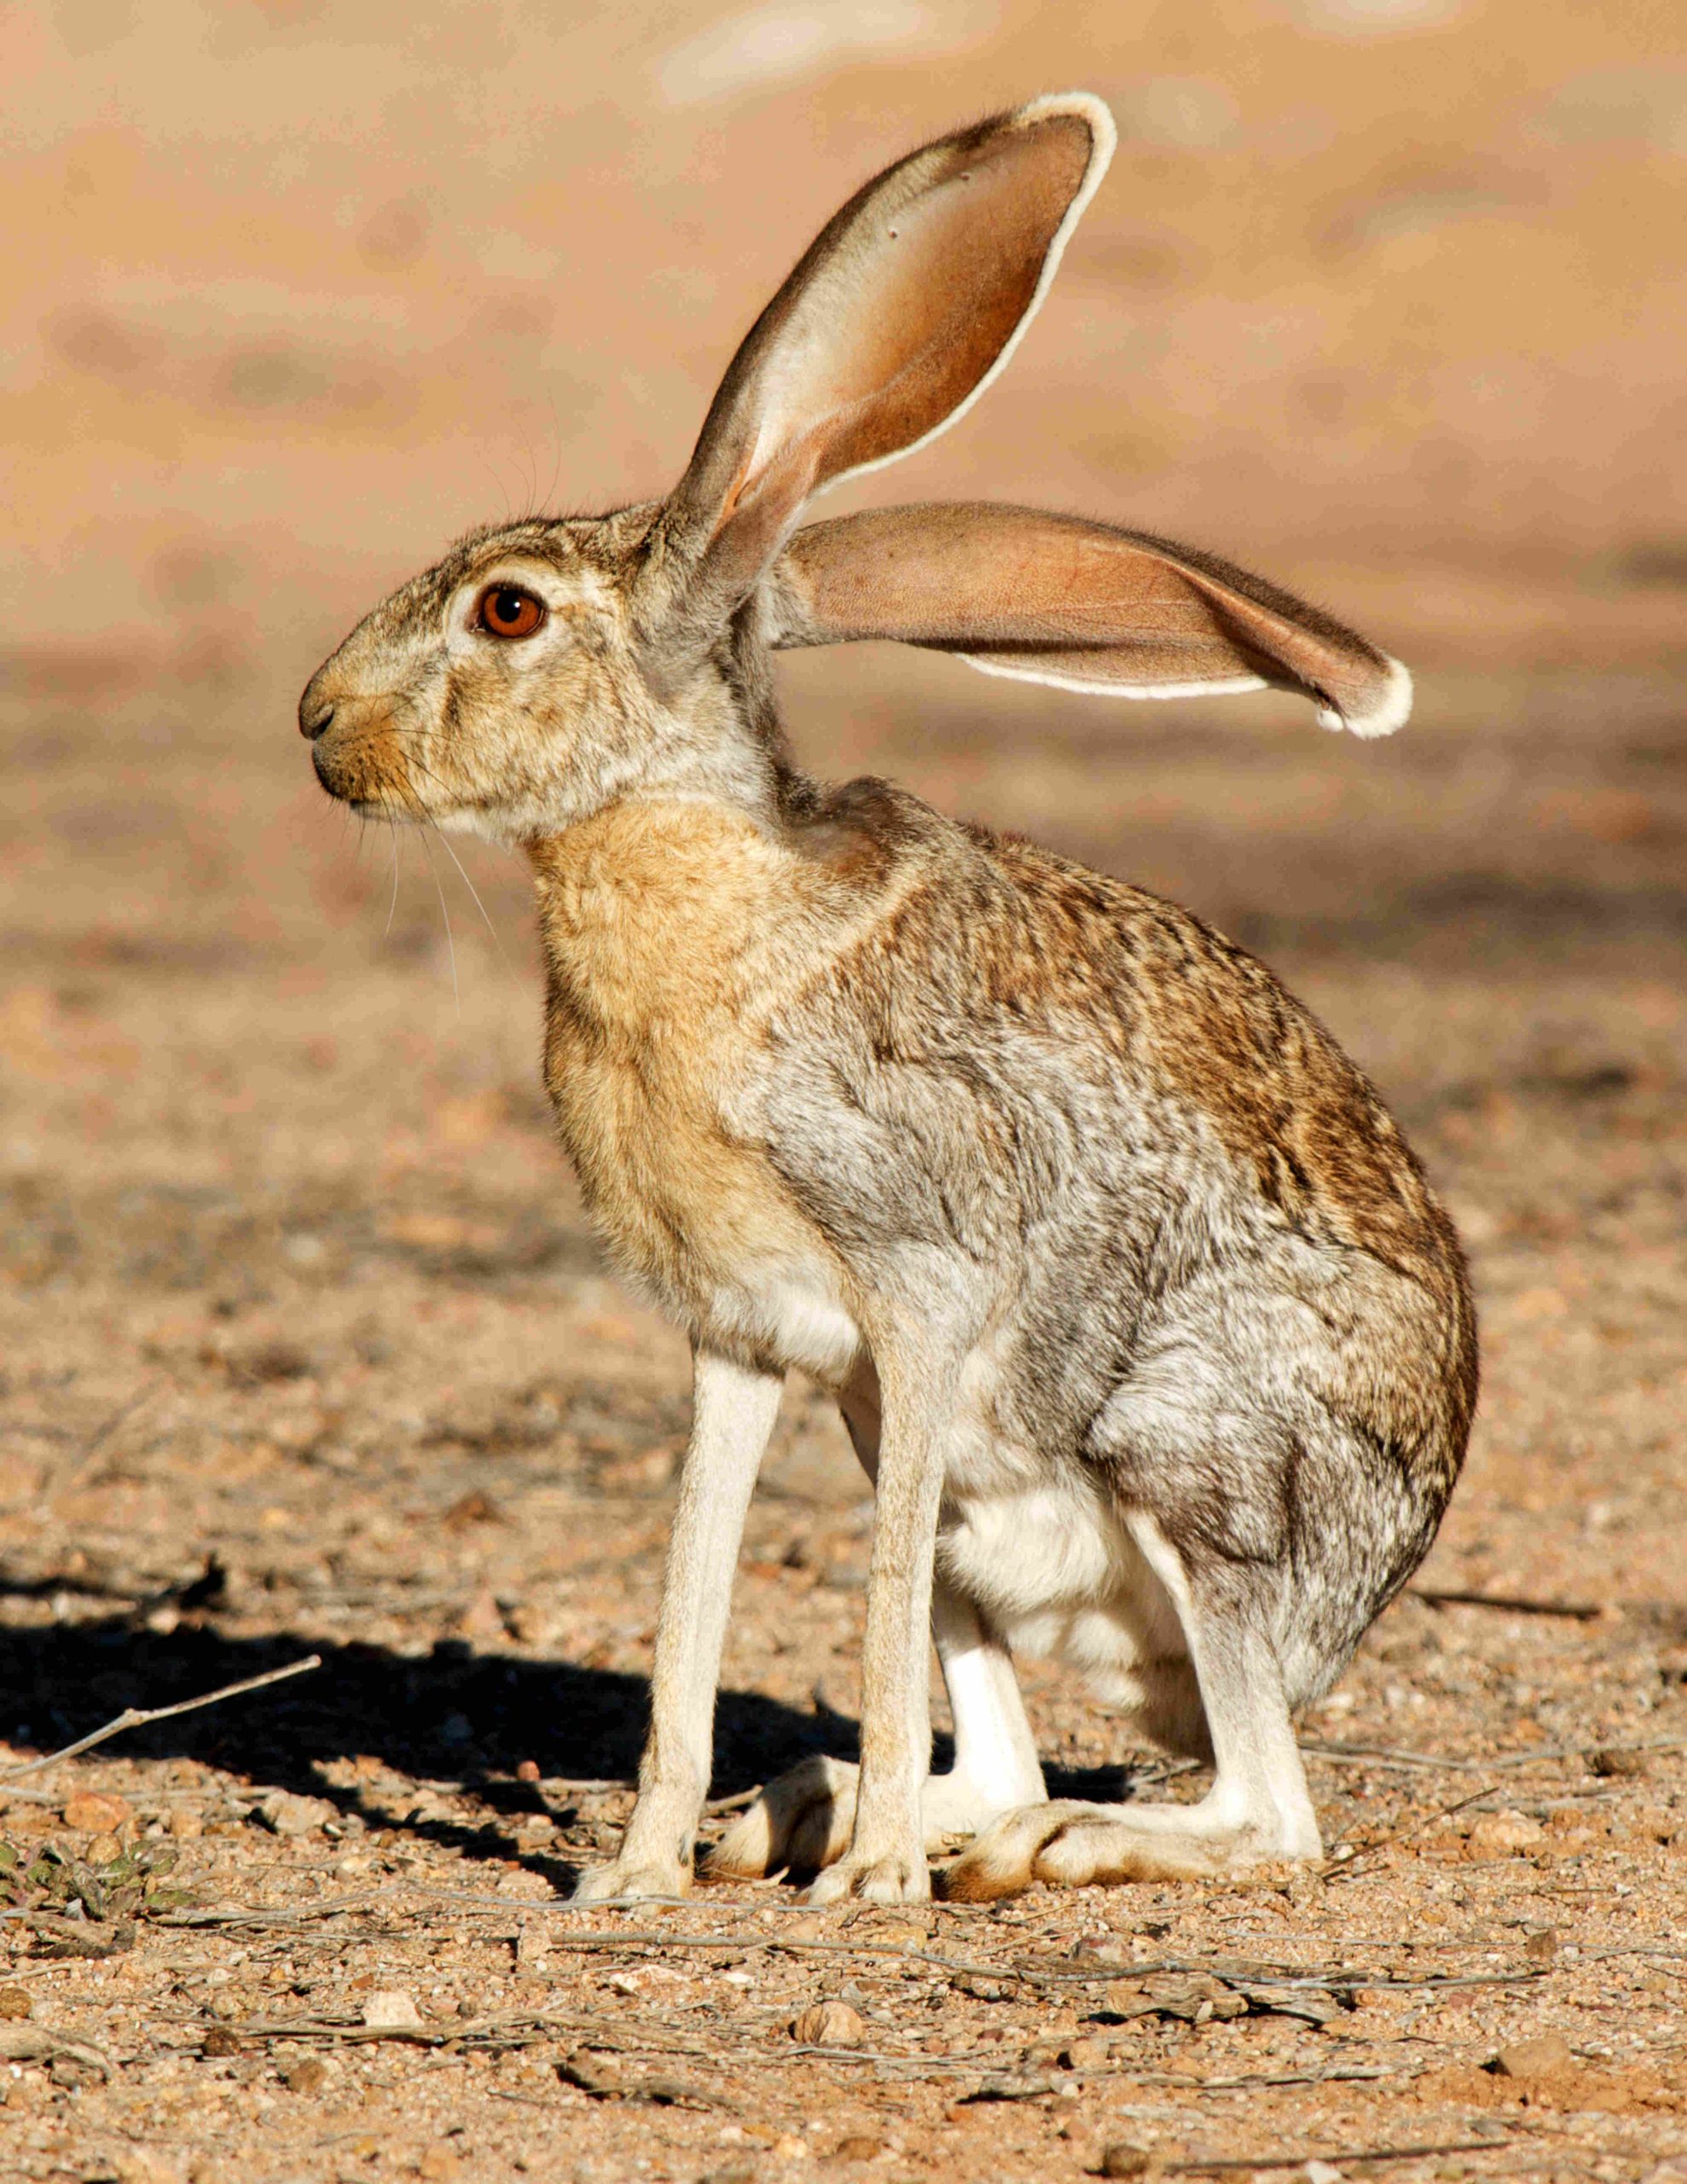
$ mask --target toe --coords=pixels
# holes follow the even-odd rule
[[[577,1880],[571,1901],[582,1904],[630,1899],[671,1898],[690,1894],[690,1876],[677,1867],[671,1869],[628,1866],[617,1862],[584,1872]]]
[[[862,1861],[847,1857],[819,1873],[806,1898],[812,1904],[821,1905],[848,1900],[887,1904],[930,1901],[930,1872],[922,1856],[917,1859],[890,1858]]]
[[[1025,1892],[1037,1874],[1037,1859],[1046,1843],[1060,1831],[1063,1814],[1054,1804],[1041,1804],[1008,1813],[987,1827],[945,1873],[943,1891],[948,1901],[981,1902],[998,1900]]]
[[[760,1798],[733,1821],[704,1860],[704,1872],[709,1878],[758,1879],[775,1867],[774,1819],[765,1798]]]

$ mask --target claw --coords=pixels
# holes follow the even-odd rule
[[[895,1856],[878,1859],[846,1856],[819,1873],[806,1898],[810,1904],[822,1905],[849,1900],[881,1904],[928,1902],[931,1893],[930,1873],[923,1854],[913,1858]]]

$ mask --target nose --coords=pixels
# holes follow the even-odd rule
[[[301,734],[313,741],[321,736],[332,723],[335,711],[334,703],[318,694],[314,681],[305,690],[299,701],[298,717]]]

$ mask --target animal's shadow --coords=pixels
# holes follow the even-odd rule
[[[191,1620],[161,1635],[121,1612],[73,1623],[0,1629],[0,1726],[45,1750],[87,1733],[126,1708],[172,1705],[317,1653],[320,1669],[249,1695],[124,1733],[113,1755],[197,1759],[251,1783],[324,1798],[362,1822],[503,1863],[513,1860],[566,1889],[577,1871],[565,1857],[522,1846],[513,1826],[523,1815],[547,1812],[565,1827],[575,1816],[565,1802],[514,1777],[519,1762],[532,1760],[542,1778],[577,1781],[631,1780],[649,1716],[646,1678],[560,1660],[536,1660],[476,1651],[463,1640],[441,1639],[420,1658],[362,1641],[338,1643],[286,1635],[239,1639]],[[722,1690],[716,1714],[714,1795],[728,1797],[754,1786],[815,1751],[853,1759],[858,1748],[857,1724],[820,1703],[811,1713],[753,1692]],[[405,1813],[329,1777],[330,1763],[366,1756],[407,1777],[462,1784],[490,1814],[479,1823]],[[1117,1770],[1085,1770],[1050,1778],[1053,1794],[1117,1797]],[[934,1763],[948,1764],[948,1739],[938,1739]],[[0,1589],[50,1591],[50,1583]]]

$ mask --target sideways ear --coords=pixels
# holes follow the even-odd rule
[[[751,590],[810,495],[826,484],[907,454],[953,423],[1002,367],[1042,299],[1070,230],[1103,175],[1116,139],[1111,118],[1099,99],[1074,94],[1041,99],[934,142],[887,169],[849,201],[822,230],[741,345],[714,400],[690,464],[652,531],[642,603],[648,624],[669,618],[718,624]]]
[[[784,648],[878,637],[957,653],[983,671],[1099,694],[1149,699],[1279,686],[1313,698],[1322,724],[1368,737],[1391,733],[1409,717],[1412,687],[1406,668],[1315,607],[1217,557],[1150,536],[1041,511],[982,503],[915,506],[872,511],[806,527],[791,538],[768,578],[771,642]]]

